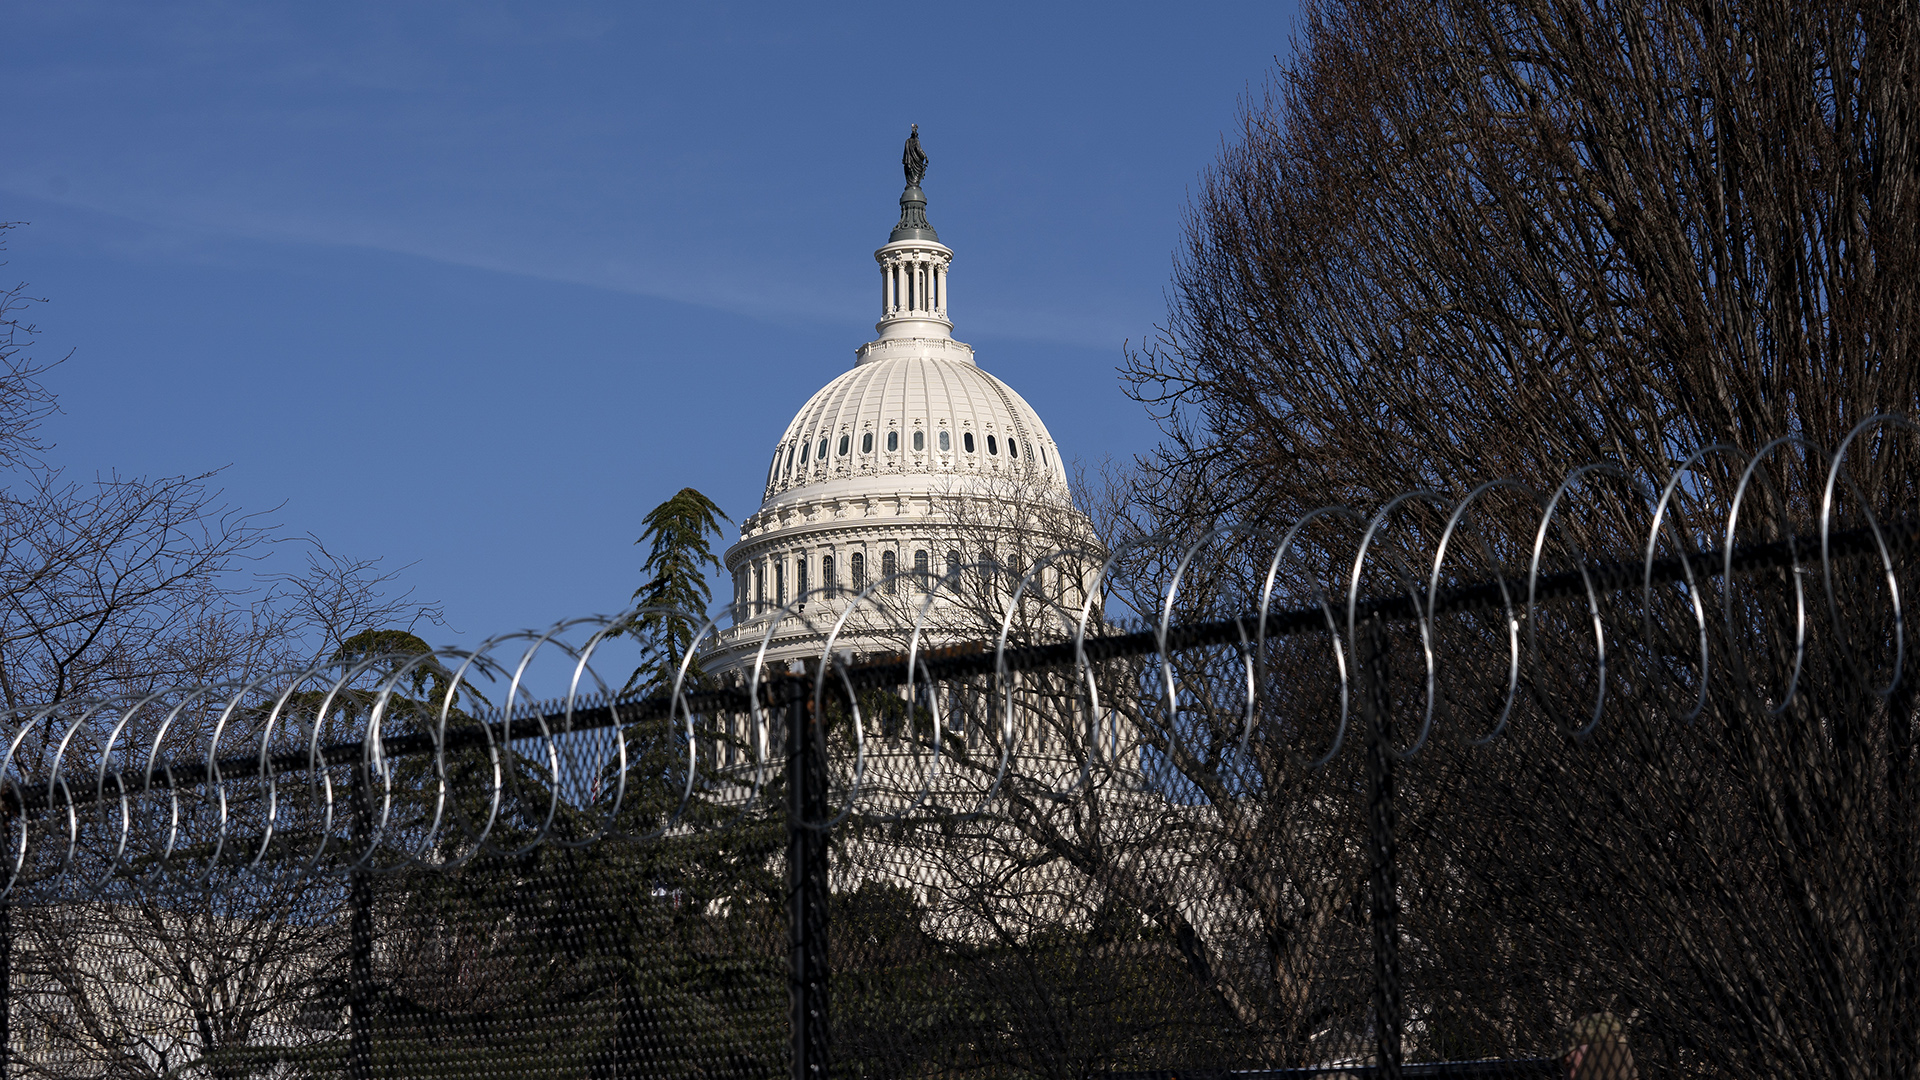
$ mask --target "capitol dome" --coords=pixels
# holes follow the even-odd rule
[[[942,604],[942,582],[958,582],[962,567],[992,566],[992,579],[1017,579],[1042,553],[1090,543],[1091,528],[1073,504],[1060,449],[1033,408],[1010,387],[978,365],[971,347],[951,337],[947,276],[954,257],[927,220],[912,144],[898,225],[874,256],[881,272],[881,312],[876,339],[856,349],[853,365],[809,397],[772,448],[761,507],[742,521],[741,538],[723,556],[733,580],[733,622],[708,652],[705,663],[711,673],[739,672],[750,665],[764,643],[769,663],[819,656],[827,633],[849,606],[860,605],[867,620],[835,637],[834,649],[860,653],[897,648],[901,619],[911,626],[921,607],[907,598]],[[980,636],[955,618],[929,620],[935,637]],[[1045,583],[1061,589],[1079,583],[1079,573],[1046,579],[1042,567],[1027,597]]]
[[[855,367],[826,384],[797,414],[774,449],[762,510],[814,498],[894,491],[903,487],[948,488],[956,478],[1001,476],[1034,480],[1040,490],[1065,500],[1068,486],[1058,449],[1034,410],[1010,387],[974,364],[971,348],[954,340],[910,338],[879,340],[860,349]]]

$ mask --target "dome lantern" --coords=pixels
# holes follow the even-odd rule
[[[952,324],[947,314],[947,272],[954,253],[940,242],[925,214],[926,198],[920,186],[929,161],[920,146],[915,124],[902,156],[906,186],[900,198],[901,215],[886,244],[874,253],[882,272],[882,319],[875,325],[881,339],[950,339]]]

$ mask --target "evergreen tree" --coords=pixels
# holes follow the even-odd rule
[[[628,689],[641,689],[650,693],[670,690],[680,660],[693,645],[693,638],[712,599],[705,572],[722,566],[710,548],[709,535],[722,535],[721,521],[732,522],[716,504],[698,490],[688,487],[654,508],[644,518],[645,529],[635,543],[651,545],[643,570],[652,577],[632,594],[642,610],[625,629],[643,639],[643,659],[628,682]],[[689,669],[689,680],[696,683],[703,675],[696,664]]]

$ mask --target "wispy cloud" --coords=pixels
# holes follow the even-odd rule
[[[39,203],[118,220],[134,226],[123,253],[151,258],[209,242],[248,242],[354,249],[415,258],[434,263],[685,304],[775,322],[795,320],[835,326],[865,324],[875,290],[832,285],[845,271],[761,252],[752,268],[713,259],[711,252],[668,251],[649,253],[638,243],[617,254],[537,249],[491,234],[480,236],[440,230],[410,229],[400,224],[347,221],[228,203],[167,202],[148,197],[101,198],[81,196],[57,174],[34,184],[16,170],[0,179],[0,191],[15,207]],[[1112,348],[1129,333],[1115,319],[1101,319],[1100,314],[1002,305],[987,301],[964,309],[957,333],[1084,348]],[[755,247],[779,251],[780,244],[764,243]]]

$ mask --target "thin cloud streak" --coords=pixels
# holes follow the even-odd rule
[[[748,304],[735,274],[700,267],[694,258],[668,266],[593,257],[551,258],[523,252],[516,258],[364,225],[314,220],[231,207],[218,212],[149,204],[142,206],[36,190],[17,176],[0,180],[0,193],[17,204],[34,202],[127,222],[150,230],[188,234],[200,239],[269,243],[368,251],[414,258],[436,264],[672,302],[772,322],[795,320],[834,326],[866,323],[857,313],[870,307],[872,290],[803,288],[792,283],[819,278],[813,267],[795,263],[784,273],[759,280]],[[955,333],[964,340],[970,334],[991,338],[1092,349],[1114,348],[1130,334],[1116,324],[1069,314],[1012,309],[988,303],[966,307]]]

